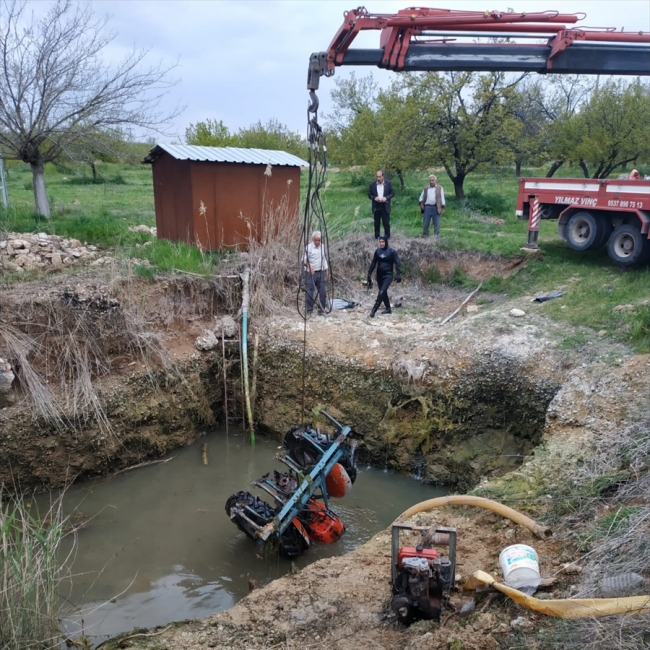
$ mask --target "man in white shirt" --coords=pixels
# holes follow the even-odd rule
[[[423,237],[428,237],[431,220],[433,220],[434,228],[434,236],[439,239],[441,215],[444,214],[445,204],[444,190],[441,186],[437,184],[437,178],[434,174],[429,177],[429,186],[425,187],[422,192],[419,199],[420,208],[423,215]]]
[[[383,172],[379,169],[376,173],[376,180],[370,183],[368,196],[371,201],[372,212],[374,220],[374,231],[375,239],[378,239],[380,235],[380,225],[382,225],[387,238],[390,238],[390,224],[391,200],[394,196],[394,192],[390,181],[384,179]]]
[[[326,285],[328,277],[328,264],[324,248],[321,244],[321,231],[315,231],[312,235],[312,241],[306,246],[303,258],[303,262],[306,272],[306,311],[308,316],[312,314],[316,294],[318,296],[318,314],[322,316],[326,308],[327,303],[326,290]]]

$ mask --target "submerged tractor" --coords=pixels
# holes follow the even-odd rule
[[[356,441],[352,441],[353,433],[350,427],[343,426],[325,411],[320,411],[334,426],[337,432],[333,437],[308,425],[298,425],[289,430],[284,439],[284,452],[275,457],[286,467],[286,471],[273,470],[251,484],[272,497],[273,505],[249,492],[240,491],[230,496],[225,505],[226,512],[235,525],[249,537],[260,544],[274,541],[281,556],[288,558],[296,557],[309,548],[312,542],[327,543],[337,542],[345,530],[343,523],[329,505],[329,497],[341,498],[346,495],[357,476],[355,457]]]

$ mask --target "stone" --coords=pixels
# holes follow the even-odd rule
[[[515,630],[526,632],[527,631],[532,631],[534,627],[533,623],[528,619],[523,617],[519,617],[514,619],[510,622],[510,627]]]
[[[63,263],[62,257],[60,253],[52,253],[51,258],[51,263],[54,268],[62,267]]]
[[[232,339],[238,337],[238,328],[236,323],[232,316],[226,315],[221,318],[216,320],[216,322],[213,331],[217,338],[221,338],[223,330],[225,339]]]
[[[209,351],[215,348],[219,345],[219,341],[212,330],[207,330],[204,334],[196,339],[195,343],[195,347],[202,351]]]
[[[467,312],[470,313],[474,313],[479,311],[479,306],[477,305],[468,305],[466,309]]]
[[[514,308],[510,310],[509,315],[513,317],[518,318],[525,316],[525,312],[520,309]]]
[[[11,387],[13,382],[15,378],[12,368],[11,364],[10,364],[0,357],[0,395],[7,395],[11,391]]]

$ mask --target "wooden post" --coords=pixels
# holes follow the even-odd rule
[[[229,428],[228,421],[229,417],[228,410],[228,404],[227,381],[226,361],[225,354],[225,330],[222,319],[221,325],[222,333],[222,361],[223,373],[224,395],[224,404],[226,427],[226,433],[228,438],[229,432]]]

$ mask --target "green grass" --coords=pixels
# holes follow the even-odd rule
[[[62,515],[59,500],[46,515],[47,522],[30,514],[30,504],[16,498],[5,501],[0,500],[0,647],[7,650],[21,650],[27,648],[57,648],[60,637],[58,626],[59,585],[66,570],[65,562],[60,566],[57,556],[60,543],[65,533],[64,529],[66,522]]]
[[[155,225],[151,166],[97,165],[103,182],[94,184],[88,167],[62,171],[48,165],[45,178],[53,214],[49,221],[34,216],[31,171],[27,165],[12,163],[8,167],[9,210],[0,214],[0,229],[19,232],[48,232],[115,249],[118,256],[146,259],[160,272],[174,269],[209,275],[220,256],[205,254],[188,245],[157,240],[147,247],[136,247],[152,239],[148,234],[130,232],[128,227],[140,224]],[[639,352],[650,352],[650,305],[642,302],[650,296],[650,269],[622,270],[614,266],[604,250],[577,253],[557,237],[557,222],[544,220],[540,227],[539,242],[544,255],[543,259],[530,259],[520,271],[506,279],[496,276],[485,280],[482,290],[503,293],[511,297],[542,294],[562,288],[566,295],[539,306],[541,311],[556,320],[591,328],[605,337],[629,343]],[[513,169],[501,168],[470,175],[465,182],[466,199],[460,202],[455,198],[452,184],[444,172],[437,173],[445,191],[448,207],[442,220],[441,248],[479,252],[485,255],[520,256],[527,237],[526,223],[514,216],[518,185]],[[373,233],[374,228],[367,191],[373,175],[368,169],[330,171],[327,188],[321,194],[331,240],[353,232]],[[428,181],[428,171],[405,174],[405,188],[393,177],[395,192],[391,220],[392,232],[418,237],[422,221],[418,203],[419,194]],[[457,271],[450,277],[444,277],[433,267],[425,276],[424,281],[466,287],[476,284]],[[563,166],[557,176],[580,176],[579,170]],[[544,176],[546,168],[522,170],[523,176]],[[135,272],[143,277],[153,277],[155,270],[144,266]],[[568,348],[582,343],[574,337],[564,342]],[[632,305],[632,310],[614,311],[618,305]],[[303,193],[307,180],[303,172]]]

